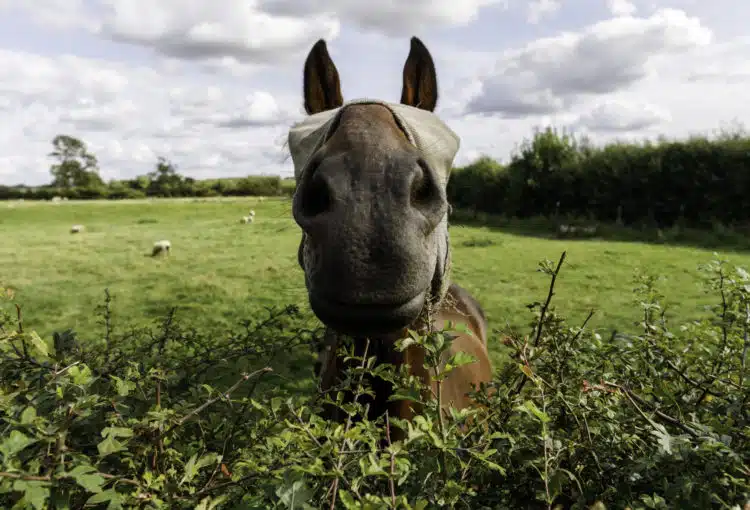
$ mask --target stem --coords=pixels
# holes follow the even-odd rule
[[[332,494],[331,499],[330,510],[334,510],[337,497],[337,493],[339,484],[339,477],[337,476],[334,480],[331,486],[331,490]],[[365,347],[360,368],[364,369],[366,364],[368,351],[369,351],[370,339],[367,337]],[[344,447],[347,443],[346,436],[352,424],[352,416],[350,413],[347,418],[347,422],[345,426],[343,445]],[[364,375],[364,371],[361,371],[358,383],[358,390],[353,399],[353,403],[356,404],[357,400],[360,395],[359,386],[361,385]],[[340,455],[337,461],[337,470],[341,470],[344,456]]]
[[[437,389],[436,391],[437,395],[437,400],[438,424],[441,435],[441,438],[444,444],[446,438],[445,425],[442,407],[442,380],[438,378],[439,374],[438,367],[434,367]],[[444,483],[447,483],[448,473],[447,474],[448,467],[445,455],[445,451],[441,449],[440,454],[440,461],[442,469]]]
[[[269,367],[265,367],[249,374],[245,374],[225,392],[224,392],[218,396],[211,399],[181,418],[178,422],[171,426],[163,435],[167,435],[176,428],[184,424],[188,420],[219,400],[228,397],[243,383],[248,380],[257,376],[260,376],[273,371],[273,369]]]
[[[395,454],[391,449],[390,456],[390,461],[389,486],[391,497],[391,503],[393,508],[396,509],[396,498],[394,478],[395,468]],[[390,427],[389,414],[386,410],[386,438],[389,449],[392,445],[390,434]]]
[[[552,273],[546,300],[542,307],[539,320],[537,324],[534,345],[536,347],[540,341],[545,317],[553,296],[556,279],[561,269],[561,267],[566,257],[566,251],[563,251],[556,268]],[[515,391],[515,395],[520,394],[524,387],[529,377],[523,377],[519,383]]]

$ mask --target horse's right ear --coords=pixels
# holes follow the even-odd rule
[[[311,49],[304,66],[303,87],[305,111],[309,114],[313,114],[337,108],[343,105],[343,99],[341,91],[339,75],[335,65],[329,55],[325,41],[321,38]]]

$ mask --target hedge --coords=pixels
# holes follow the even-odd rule
[[[713,227],[716,223],[727,226],[747,226],[750,218],[750,137],[741,133],[727,134],[711,139],[705,137],[637,143],[612,143],[602,147],[596,147],[548,127],[522,143],[505,166],[485,156],[465,167],[454,169],[448,185],[448,197],[453,206],[465,210],[518,218],[538,217],[583,219],[602,222],[617,222],[627,225],[667,228],[676,225],[698,228]],[[282,179],[277,176],[250,176],[240,179],[196,180],[182,177],[176,185],[155,186],[144,177],[126,181],[114,181],[103,187],[88,189],[29,188],[0,186],[0,199],[48,200],[55,196],[81,199],[106,198],[117,199],[149,196],[292,195],[295,185],[293,179]]]
[[[676,225],[703,228],[719,223],[725,225],[747,225],[750,213],[750,137],[727,135],[712,139],[696,137],[683,141],[667,141],[635,143],[614,143],[597,148],[549,128],[535,133],[531,140],[524,141],[509,163],[503,166],[486,157],[453,172],[449,187],[449,198],[455,207],[487,213],[522,218],[537,216],[580,218],[604,222],[618,222],[628,225],[646,225],[664,228]]]
[[[276,176],[248,176],[243,178],[196,180],[184,177],[177,185],[161,186],[154,186],[145,179],[137,179],[111,182],[103,186],[90,188],[59,188],[51,186],[28,187],[22,186],[0,186],[0,200],[50,200],[54,197],[83,200],[94,199],[131,199],[149,197],[201,197],[224,196],[290,196],[294,189],[294,181]]]
[[[550,282],[547,296],[531,306],[529,332],[508,332],[489,341],[496,346],[502,338],[507,356],[490,386],[475,394],[484,407],[439,419],[432,403],[409,425],[393,420],[328,423],[318,416],[323,401],[335,404],[336,395],[319,394],[312,378],[313,353],[320,341],[320,327],[294,305],[245,322],[229,335],[184,329],[174,311],[152,327],[119,331],[113,316],[117,301],[106,293],[101,332],[80,336],[69,329],[41,339],[21,318],[22,305],[9,290],[0,306],[0,502],[1,508],[286,509],[343,508],[351,509],[428,508],[513,509],[740,509],[750,506],[750,368],[748,362],[750,311],[750,273],[717,260],[702,268],[716,303],[705,320],[672,325],[664,319],[665,299],[654,276],[638,275],[633,318],[640,321],[640,333],[605,335],[566,323],[552,304],[555,282],[561,275],[565,255],[556,263],[544,260],[539,269]],[[414,383],[388,368],[360,358],[347,383],[360,396],[366,389],[362,374],[375,372],[414,394]],[[425,346],[433,360],[451,339],[440,331],[409,339]],[[407,426],[407,440],[395,443],[388,441],[389,426]],[[363,413],[362,403],[341,405],[349,413]]]

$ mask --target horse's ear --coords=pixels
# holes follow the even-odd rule
[[[343,106],[343,99],[340,86],[339,74],[329,54],[324,40],[320,39],[311,49],[304,66],[303,87],[305,111],[309,114],[313,114]]]
[[[425,45],[416,37],[411,37],[410,50],[403,69],[403,82],[401,98],[401,103],[407,105],[434,112],[438,97],[436,72],[433,60]]]

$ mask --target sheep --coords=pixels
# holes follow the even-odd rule
[[[252,223],[254,220],[254,216],[246,216],[241,218],[241,223],[245,224]]]
[[[71,233],[74,234],[82,232],[84,230],[84,226],[82,225],[73,225],[70,230]]]
[[[597,226],[595,225],[590,225],[592,226],[587,226],[583,228],[583,231],[587,234],[592,235],[596,234],[597,230]]]
[[[249,213],[249,217],[255,217],[255,212],[254,210],[250,210]]]
[[[161,254],[169,255],[171,248],[171,244],[169,240],[162,240],[154,243],[151,256],[155,256]]]

